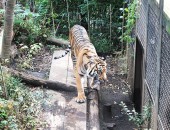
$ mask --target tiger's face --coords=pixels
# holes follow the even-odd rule
[[[107,65],[105,61],[103,61],[98,63],[97,64],[97,71],[99,72],[97,72],[100,80],[102,80],[106,81],[107,79],[106,71],[106,67]]]
[[[96,59],[98,60],[94,60],[89,62],[87,72],[88,72],[88,76],[93,77],[98,76],[100,80],[102,80],[106,81],[107,79],[106,70],[106,66],[107,66],[106,62],[101,59]]]

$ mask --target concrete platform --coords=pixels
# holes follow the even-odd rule
[[[43,130],[86,130],[86,103],[80,104],[79,104],[74,101],[74,97],[77,95],[73,92],[58,92],[51,90],[44,90],[44,100],[47,102],[44,102],[43,107],[42,105],[43,111],[41,117],[42,119],[46,121],[48,125],[47,126],[46,128],[43,128]]]
[[[87,119],[86,118],[87,114],[87,110],[86,106],[87,106],[86,102],[81,104],[77,103],[74,99],[77,95],[77,92],[65,92],[49,90],[45,90],[45,95],[47,96],[43,96],[48,99],[46,103],[43,107],[43,113],[42,118],[46,120],[47,121],[49,126],[44,130],[86,130],[87,128],[86,123]],[[49,80],[55,81],[59,81],[66,84],[70,84],[75,86],[76,88],[75,80],[73,72],[73,65],[70,54],[68,54],[62,58],[56,59],[53,57],[58,57],[64,54],[66,52],[63,50],[59,50],[61,51],[56,51],[54,52],[52,61],[51,68],[49,76]]]
[[[76,87],[75,80],[73,72],[73,64],[71,58],[71,54],[69,53],[63,57],[58,59],[55,59],[55,57],[58,57],[65,54],[65,50],[58,50],[60,51],[56,51],[54,52],[52,62],[49,76],[49,80],[55,81],[59,81],[66,84],[72,85]]]

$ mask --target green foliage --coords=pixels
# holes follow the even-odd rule
[[[57,47],[54,45],[47,45],[47,47],[50,53],[53,54],[56,49],[58,48],[59,49],[61,47]]]
[[[38,118],[38,114],[39,112],[38,107],[40,103],[39,102],[36,98],[30,91],[23,83],[21,83],[20,79],[12,77],[11,76],[7,74],[0,75],[4,77],[5,86],[6,86],[8,91],[8,95],[10,100],[5,100],[2,95],[2,91],[0,94],[0,129],[21,130],[19,129],[34,129],[36,126],[41,125],[41,124]],[[1,82],[0,86],[4,85]],[[41,98],[43,97],[38,97]]]
[[[94,8],[95,7],[96,9],[97,3],[95,0],[88,1],[87,3],[87,0],[83,2],[83,3],[78,6],[80,8],[80,12],[83,14],[87,13],[88,12],[87,9],[89,7],[93,7]]]
[[[121,102],[120,105],[121,106],[124,108],[122,110],[127,116],[128,114],[129,120],[130,121],[134,122],[140,129],[146,122],[150,121],[151,115],[151,105],[144,106],[143,109],[142,113],[140,114],[135,111],[135,109],[131,110],[129,110],[125,103]]]
[[[119,14],[120,16],[121,12],[119,12],[118,8],[122,7],[123,0],[117,1],[101,1],[93,0],[88,2],[89,6],[90,20],[91,25],[90,26],[90,36],[92,39],[92,43],[95,45],[97,52],[101,52],[102,49],[102,53],[114,53],[114,51],[118,51],[120,49],[120,45],[119,36],[122,34],[117,31],[117,29],[121,23],[119,18]],[[87,7],[87,3],[84,3],[84,7],[86,5]],[[110,9],[111,6],[111,11]],[[111,29],[111,33],[110,31]],[[93,40],[94,39],[96,40]],[[99,43],[101,44],[98,44]]]
[[[18,4],[16,7],[15,11],[16,13],[14,23],[14,29],[15,35],[14,39],[15,43],[23,43],[29,45],[30,45],[38,41],[39,42],[44,42],[44,41],[48,36],[50,33],[50,32],[49,28],[45,28],[44,25],[44,23],[46,19],[41,19],[41,15],[37,13],[33,13],[28,10],[30,9],[28,9],[23,10],[21,6],[21,5]]]
[[[30,46],[29,54],[30,56],[28,57],[32,57],[32,56],[37,54],[42,48],[43,45],[40,43],[36,43]]]
[[[133,2],[128,4],[128,7],[126,8],[124,8],[124,16],[121,17],[125,19],[125,25],[121,28],[118,29],[122,29],[122,28],[126,31],[124,31],[122,36],[119,37],[121,40],[122,43],[123,41],[127,43],[130,43],[134,41],[134,38],[132,37],[132,33],[135,26],[137,15],[137,8],[138,0],[133,0]]]
[[[43,16],[47,15],[50,7],[50,1],[48,0],[35,0],[36,8],[36,9],[41,16]]]
[[[32,69],[32,60],[33,56],[37,55],[39,51],[40,52],[44,46],[43,47],[42,43],[36,43],[34,44],[33,44],[29,46],[21,44],[18,45],[20,46],[19,51],[20,55],[25,55],[22,57],[23,56],[19,57],[22,59],[22,62],[18,63],[18,67],[22,69]]]
[[[6,120],[8,116],[6,111],[4,110],[6,109],[0,109],[0,122],[1,120],[0,127],[1,129],[5,127],[7,125],[7,121]]]
[[[21,44],[31,45],[35,43],[43,43],[49,35],[56,33],[56,36],[60,36],[68,38],[68,14],[67,10],[66,1],[60,0],[54,1],[56,0],[35,0],[35,13],[29,11],[29,5],[27,1],[19,0],[17,6],[15,10],[15,22],[14,27],[15,35],[14,39],[15,43]],[[81,19],[79,18],[80,13],[84,15],[83,18],[87,23],[90,23],[89,34],[92,39],[102,39],[97,41],[93,40],[93,44],[99,48],[99,52],[105,52],[105,53],[109,51],[111,53],[120,49],[120,40],[118,39],[121,34],[117,29],[121,23],[119,17],[121,13],[118,9],[121,7],[124,0],[117,1],[113,0],[104,0],[106,1],[100,0],[71,0],[73,1],[68,0],[69,9],[70,23],[71,27],[76,24],[80,24]],[[100,33],[104,34],[103,38],[100,37]],[[88,18],[88,12],[90,17]],[[110,4],[111,6],[111,12],[110,9]],[[111,35],[110,32],[110,27],[111,29]],[[111,14],[111,19],[109,18]]]
[[[102,53],[111,53],[112,52],[112,48],[110,47],[110,43],[106,38],[102,37],[100,38],[92,38],[92,42],[94,45],[97,51],[97,52]]]
[[[0,98],[0,129],[7,129],[14,130],[18,130],[18,126],[17,121],[19,120],[17,120],[15,115],[13,115],[14,113],[13,108],[14,102],[5,100]]]

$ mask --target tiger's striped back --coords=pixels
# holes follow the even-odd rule
[[[78,54],[78,52],[79,52],[83,49],[87,48],[94,52],[95,54],[96,52],[96,51],[93,45],[90,41],[89,37],[86,30],[85,29],[85,28],[79,25],[75,25],[71,28],[70,33],[70,37],[69,37],[72,49],[76,50],[75,51],[75,56],[79,55]]]

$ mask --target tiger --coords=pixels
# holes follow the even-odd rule
[[[85,28],[79,25],[75,25],[70,29],[69,34],[69,40],[71,48],[71,58],[73,62],[73,65],[76,82],[77,92],[77,96],[75,99],[76,102],[81,103],[85,102],[86,100],[85,91],[84,93],[84,88],[83,84],[84,84],[85,77],[87,77],[87,83],[91,88],[93,84],[95,79],[107,81],[106,68],[107,65],[105,60],[101,59],[97,54],[96,50],[94,46],[91,42]]]

